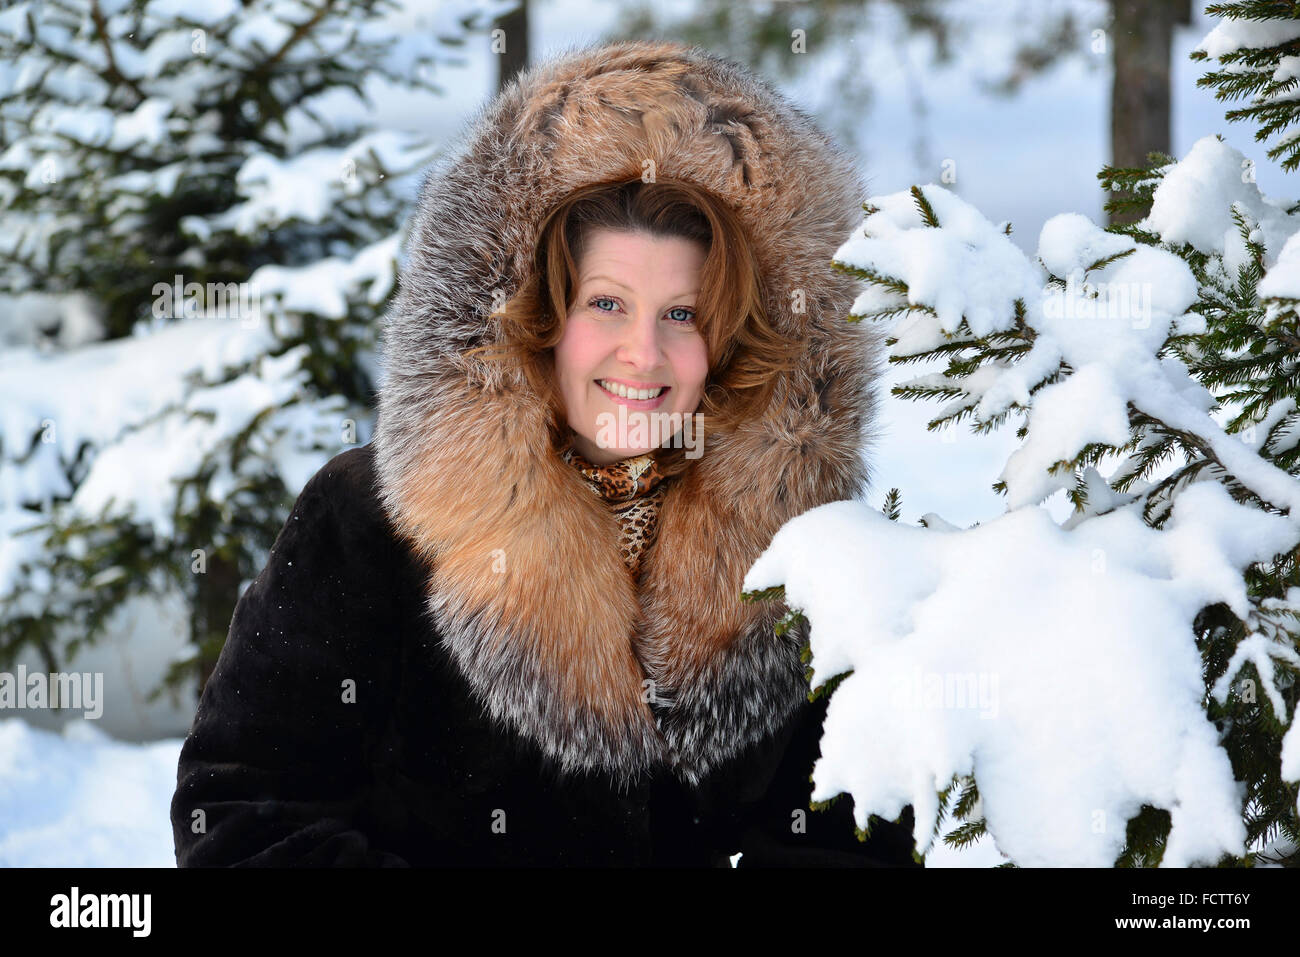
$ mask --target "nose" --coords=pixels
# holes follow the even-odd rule
[[[657,317],[649,314],[639,314],[631,321],[624,324],[624,331],[617,353],[618,360],[631,368],[646,372],[659,368],[663,364],[665,357],[660,340],[661,330]]]

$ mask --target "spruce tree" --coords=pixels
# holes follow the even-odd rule
[[[1300,203],[1264,197],[1254,183],[1253,166],[1215,137],[1205,137],[1182,161],[1153,153],[1146,168],[1103,168],[1098,180],[1117,197],[1105,209],[1133,212],[1137,221],[1100,230],[1065,216],[1040,238],[1038,265],[1046,271],[1045,297],[1081,288],[1082,302],[1097,302],[1108,269],[1149,246],[1180,258],[1195,281],[1195,301],[1170,327],[1156,355],[1174,360],[1212,397],[1222,433],[1201,435],[1128,402],[1127,442],[1088,441],[1054,462],[1008,506],[1035,504],[1061,488],[1074,507],[1065,530],[1121,507],[1135,509],[1150,528],[1162,528],[1180,495],[1195,481],[1220,482],[1237,502],[1293,518],[1294,488],[1261,494],[1258,469],[1238,454],[1241,448],[1291,476],[1300,476],[1300,431],[1297,306],[1300,301]],[[1021,276],[980,275],[992,285],[1004,282],[1005,315],[972,315],[917,289],[888,265],[906,260],[897,228],[953,232],[953,240],[928,244],[926,278],[938,275],[935,250],[960,258],[972,232],[998,233],[988,222],[970,230],[969,208],[950,201],[942,206],[967,222],[946,221],[936,208],[945,191],[933,185],[867,203],[865,230],[873,255],[838,255],[835,265],[866,283],[851,319],[894,323],[886,340],[891,364],[940,362],[945,367],[895,387],[892,394],[911,400],[937,400],[944,408],[927,424],[930,431],[966,422],[976,434],[987,434],[1022,414],[1016,436],[1032,443],[1028,418],[1040,390],[1068,379],[1075,371],[1066,361],[1026,369],[1025,360],[1044,330],[1036,329]],[[1241,812],[1252,854],[1223,857],[1219,866],[1252,866],[1261,861],[1300,865],[1299,767],[1283,776],[1283,737],[1294,730],[1300,682],[1300,578],[1296,549],[1249,567],[1244,575],[1251,613],[1243,620],[1223,603],[1204,607],[1196,617],[1194,636],[1203,664],[1203,705],[1247,794]],[[1226,99],[1250,97],[1250,105],[1227,116],[1259,123],[1258,139],[1279,136],[1267,154],[1293,172],[1300,157],[1300,11],[1293,3],[1260,1],[1208,7],[1222,22],[1192,57],[1221,64],[1200,81]],[[1153,866],[1160,862],[1171,825],[1168,811],[1147,805],[1126,823],[1126,842],[1115,866]],[[962,848],[986,832],[977,784],[970,776],[954,778],[939,796],[939,819],[947,809],[959,824],[943,837],[948,845]],[[1061,236],[1076,238],[1085,262],[1081,275],[1054,273]],[[901,494],[895,488],[883,505],[887,517],[898,520]],[[800,609],[790,609],[779,630],[808,625]],[[1148,286],[1170,275],[1149,258]],[[746,596],[780,600],[784,590],[776,586]],[[846,676],[842,673],[812,693],[829,695]],[[1106,235],[1131,238],[1132,244],[1108,241]],[[993,486],[1006,496],[1007,480]]]
[[[100,308],[109,340],[55,356],[20,348],[0,357],[0,459],[8,476],[0,502],[0,666],[32,647],[54,671],[99,637],[116,608],[133,596],[181,589],[191,610],[191,653],[174,662],[168,685],[198,673],[201,685],[220,651],[239,592],[261,567],[298,489],[327,458],[370,437],[377,320],[394,285],[402,231],[417,174],[438,151],[418,135],[374,128],[368,80],[441,94],[435,74],[491,5],[443,4],[436,20],[402,32],[386,19],[401,8],[391,0],[237,0],[189,5],[162,0],[44,0],[11,5],[0,17],[0,295],[32,291],[88,295]]]

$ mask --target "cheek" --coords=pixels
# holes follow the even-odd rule
[[[599,361],[600,343],[578,322],[570,322],[554,350],[556,374],[563,388],[581,387],[585,382],[589,372],[595,368]]]
[[[681,344],[674,352],[673,361],[675,376],[684,389],[701,391],[708,374],[708,363],[707,346],[703,338],[697,334]]]

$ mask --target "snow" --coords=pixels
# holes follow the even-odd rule
[[[235,49],[246,49],[268,55],[281,48],[293,32],[295,21],[284,15],[284,11],[260,3],[266,9],[252,11],[250,15],[240,18],[237,26],[231,32],[229,38]]]
[[[289,160],[280,160],[262,152],[249,158],[236,175],[241,194],[250,198],[209,221],[212,225],[229,227],[242,234],[250,235],[295,219],[312,223],[322,222],[334,212],[341,196],[361,192],[365,178],[357,171],[377,161],[381,169],[405,171],[418,165],[431,154],[429,145],[418,137],[393,131],[375,131],[340,149],[322,148],[301,153]]]
[[[70,721],[61,734],[32,727],[20,718],[0,717],[0,842],[0,867],[93,867],[106,865],[130,867],[175,867],[175,855],[169,813],[182,739],[168,738],[142,745],[115,741],[88,720]]]
[[[1128,439],[1128,404],[1176,428],[1204,437],[1221,464],[1262,498],[1284,508],[1300,505],[1300,484],[1225,432],[1208,413],[1215,401],[1176,360],[1156,356],[1171,331],[1197,297],[1197,282],[1185,262],[1173,253],[1106,232],[1076,213],[1061,214],[1044,223],[1034,263],[975,209],[939,185],[920,187],[940,226],[927,225],[908,190],[875,199],[859,230],[840,247],[834,259],[857,269],[906,282],[908,304],[930,309],[913,315],[907,328],[906,351],[957,331],[963,319],[975,338],[1014,329],[1016,302],[1022,306],[1026,324],[1037,332],[1031,350],[1013,365],[987,365],[955,384],[972,396],[977,420],[988,421],[1014,404],[1026,408],[1031,391],[1067,363],[1073,374],[1040,388],[1028,416],[1029,437],[1009,458],[999,479],[1007,484],[1007,508],[1038,503],[1074,483],[1071,473],[1048,471],[1054,463],[1071,458],[1092,441],[1121,447]],[[1186,160],[1169,171],[1164,215],[1148,225],[1174,230],[1169,242],[1215,239],[1222,254],[1224,207],[1194,186],[1209,179],[1222,185],[1224,169],[1240,170],[1236,153],[1210,136],[1197,142]],[[1252,183],[1253,196],[1233,189],[1220,203],[1235,202],[1252,209],[1279,245],[1300,227],[1300,216],[1288,216],[1264,201]],[[944,380],[929,373],[906,384],[934,386]],[[873,301],[860,297],[852,311],[860,316]],[[1194,206],[1172,215],[1173,201]],[[971,402],[960,398],[944,411]],[[1102,259],[1126,253],[1099,267]]]
[[[1187,155],[1168,172],[1154,193],[1150,214],[1140,223],[1171,243],[1187,242],[1204,253],[1224,253],[1228,237],[1237,235],[1237,227],[1230,215],[1234,203],[1259,225],[1266,249],[1265,264],[1272,267],[1285,241],[1300,228],[1300,214],[1287,215],[1285,208],[1290,204],[1264,196],[1246,172],[1250,164],[1245,155],[1211,135],[1197,140]]]
[[[1283,739],[1281,758],[1281,777],[1287,781],[1293,781],[1300,778],[1300,721],[1294,721]],[[1300,810],[1300,799],[1298,799],[1296,810]]]
[[[20,578],[22,564],[36,560],[42,552],[40,536],[10,534],[35,520],[23,505],[48,505],[58,498],[60,514],[92,519],[105,515],[146,525],[160,542],[176,534],[177,480],[214,465],[206,494],[220,503],[270,462],[289,487],[299,489],[338,447],[345,403],[340,397],[309,399],[304,396],[306,344],[272,356],[275,340],[265,325],[226,318],[198,318],[138,328],[135,336],[47,355],[27,346],[0,351],[0,515],[8,532],[0,545],[0,596],[20,587],[17,603],[38,613],[51,583],[42,577]],[[236,470],[220,451],[260,415],[267,415]],[[114,395],[113,404],[94,400],[101,395]],[[83,472],[74,486],[68,475]]]
[[[911,194],[902,192],[871,200],[880,211],[868,216],[863,232],[848,240],[835,257],[848,263],[872,262],[881,273],[906,278],[909,285],[908,303],[924,303],[936,310],[942,330],[953,332],[964,314],[975,335],[984,335],[993,330],[996,317],[1008,314],[1015,297],[1031,294],[1033,277],[1021,253],[1008,237],[953,194],[932,184],[921,189],[945,229],[910,228],[919,218]],[[860,314],[862,303],[855,303],[852,312]]]
[[[1050,273],[1057,277],[1066,277],[1078,271],[1089,269],[1096,262],[1135,248],[1135,242],[1127,237],[1102,231],[1087,217],[1078,213],[1066,213],[1055,216],[1045,224],[1040,233],[1037,256]]]
[[[27,20],[30,3],[18,3],[0,12],[0,34],[8,35],[18,42],[30,42],[31,34]]]
[[[291,401],[302,389],[305,375],[299,368],[307,350],[305,344],[279,357],[261,356],[258,369],[232,380],[190,392],[174,411],[157,417],[127,433],[101,450],[69,503],[74,513],[93,518],[105,510],[132,516],[133,521],[150,524],[157,539],[171,539],[176,533],[172,518],[177,501],[176,479],[197,474],[207,457],[226,437],[243,432],[255,417]],[[207,493],[213,501],[225,501],[241,477],[224,468],[215,475]],[[335,433],[343,410],[340,402],[321,402],[317,407],[325,434]],[[147,472],[139,468],[140,461],[153,464]],[[317,454],[317,468],[329,457]]]
[[[1257,21],[1233,19],[1223,19],[1200,43],[1195,49],[1203,50],[1212,58],[1218,59],[1246,48],[1268,48],[1280,45],[1300,37],[1300,23],[1293,19],[1285,19]]]
[[[1212,693],[1222,702],[1245,664],[1256,668],[1275,713],[1292,724],[1284,745],[1288,781],[1300,779],[1296,724],[1281,698],[1281,664],[1300,665],[1289,639],[1268,616],[1300,607],[1300,588],[1279,608],[1252,605],[1241,572],[1300,543],[1300,481],[1259,455],[1293,443],[1294,396],[1277,399],[1251,431],[1229,435],[1216,400],[1175,356],[1160,354],[1170,334],[1204,328],[1204,317],[1188,311],[1198,298],[1198,280],[1172,251],[1105,231],[1078,212],[1048,218],[1032,260],[972,206],[933,182],[918,188],[938,223],[928,222],[912,190],[874,197],[860,228],[837,250],[835,261],[893,285],[868,284],[853,306],[854,316],[895,323],[893,356],[914,356],[941,344],[1016,332],[1021,313],[1028,351],[957,376],[932,371],[898,383],[948,401],[934,420],[969,410],[978,425],[1019,409],[1027,434],[1004,460],[1005,512],[966,530],[927,513],[920,528],[891,521],[862,502],[838,502],[808,512],[785,525],[745,578],[745,590],[784,585],[787,603],[810,619],[814,683],[851,671],[832,696],[815,774],[815,801],[849,793],[860,827],[871,813],[892,819],[909,803],[917,810],[917,845],[924,853],[935,832],[939,792],[957,776],[974,775],[996,849],[1023,866],[1110,866],[1125,844],[1125,823],[1146,803],[1169,810],[1173,823],[1162,866],[1212,864],[1223,854],[1246,854],[1240,784],[1203,708],[1202,664],[1192,624],[1201,608],[1223,601],[1250,629]],[[1233,213],[1264,248],[1260,297],[1294,297],[1300,216],[1259,192],[1243,155],[1210,135],[1165,171],[1143,226],[1170,247],[1186,243],[1210,255],[1209,272],[1231,285],[1250,254]],[[1093,443],[1147,446],[1154,436],[1130,426],[1130,407],[1198,439],[1218,463],[1179,488],[1163,530],[1141,519],[1143,481],[1118,494],[1110,484],[1131,471],[1136,457],[1080,469],[1088,505],[1059,523],[1041,503],[1077,482],[1073,470],[1052,471]],[[1226,473],[1289,516],[1237,504],[1219,480]]]
[[[1216,483],[1201,483],[1184,491],[1165,530],[1152,529],[1130,510],[1119,510],[1064,531],[1042,507],[1022,507],[972,529],[954,531],[917,528],[891,521],[861,502],[836,502],[811,510],[784,526],[745,577],[745,590],[784,585],[787,603],[810,618],[814,685],[852,670],[832,695],[814,776],[814,801],[850,793],[859,827],[873,813],[893,820],[909,802],[915,808],[918,849],[929,849],[937,811],[937,794],[957,775],[974,774],[997,848],[1022,866],[1110,866],[1124,845],[1126,821],[1145,803],[1169,809],[1173,824],[1162,866],[1213,863],[1221,853],[1244,854],[1246,837],[1239,810],[1242,790],[1202,708],[1201,662],[1190,623],[1204,605],[1223,600],[1244,615],[1246,598],[1239,570],[1249,561],[1267,559],[1300,539],[1291,521],[1238,504]]]
[[[186,0],[153,0],[149,6],[149,13],[160,21],[171,22],[182,19],[211,26],[221,21],[240,13],[241,7],[239,0],[206,0],[201,4],[195,4]]]
[[[219,378],[227,367],[244,365],[268,350],[274,341],[265,327],[246,328],[231,319],[213,318],[166,324],[153,331],[48,356],[31,347],[0,351],[0,447],[7,465],[0,477],[0,507],[7,510],[25,502],[39,502],[50,496],[68,495],[72,491],[62,473],[76,460],[83,442],[98,447],[114,441],[129,423],[137,422],[181,401],[187,390],[186,381],[195,372],[210,381]],[[95,402],[83,386],[94,381],[98,395],[113,395],[114,403]],[[43,436],[27,459],[15,463],[32,445],[33,436],[40,431]]]
[[[1300,77],[1300,56],[1279,56],[1278,65],[1271,77],[1274,82],[1281,84]]]
[[[1300,230],[1290,236],[1278,254],[1275,266],[1260,281],[1257,287],[1257,293],[1261,298],[1270,297],[1281,299],[1300,299]]]
[[[146,198],[155,195],[168,198],[173,195],[180,180],[189,165],[186,161],[180,161],[150,171],[136,170],[106,180],[106,185],[119,191],[122,200],[129,198],[143,208]]]
[[[139,57],[139,75],[152,79],[160,78],[166,67],[175,65],[191,57],[194,52],[195,36],[188,30],[167,29],[160,32],[152,38],[149,44]]]
[[[1229,690],[1232,676],[1236,675],[1244,664],[1251,663],[1264,680],[1264,691],[1275,714],[1287,714],[1287,709],[1274,677],[1273,658],[1284,661],[1300,669],[1300,657],[1293,648],[1282,641],[1256,633],[1245,638],[1238,645],[1223,677],[1215,684],[1214,693],[1218,700],[1225,701]]]
[[[382,303],[396,283],[398,249],[401,237],[398,233],[364,248],[349,260],[336,257],[329,257],[301,267],[263,266],[253,274],[250,281],[261,296],[275,303],[278,309],[288,313],[308,313],[333,318],[342,318],[347,315],[348,297],[360,289],[367,290],[366,301],[374,306]]]

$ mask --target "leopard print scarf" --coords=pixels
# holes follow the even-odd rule
[[[619,520],[621,531],[620,550],[634,580],[638,578],[644,556],[653,543],[657,527],[659,507],[668,489],[668,484],[659,470],[654,450],[603,466],[595,465],[578,453],[571,440],[561,452],[561,457],[580,471],[593,492],[603,499]]]

